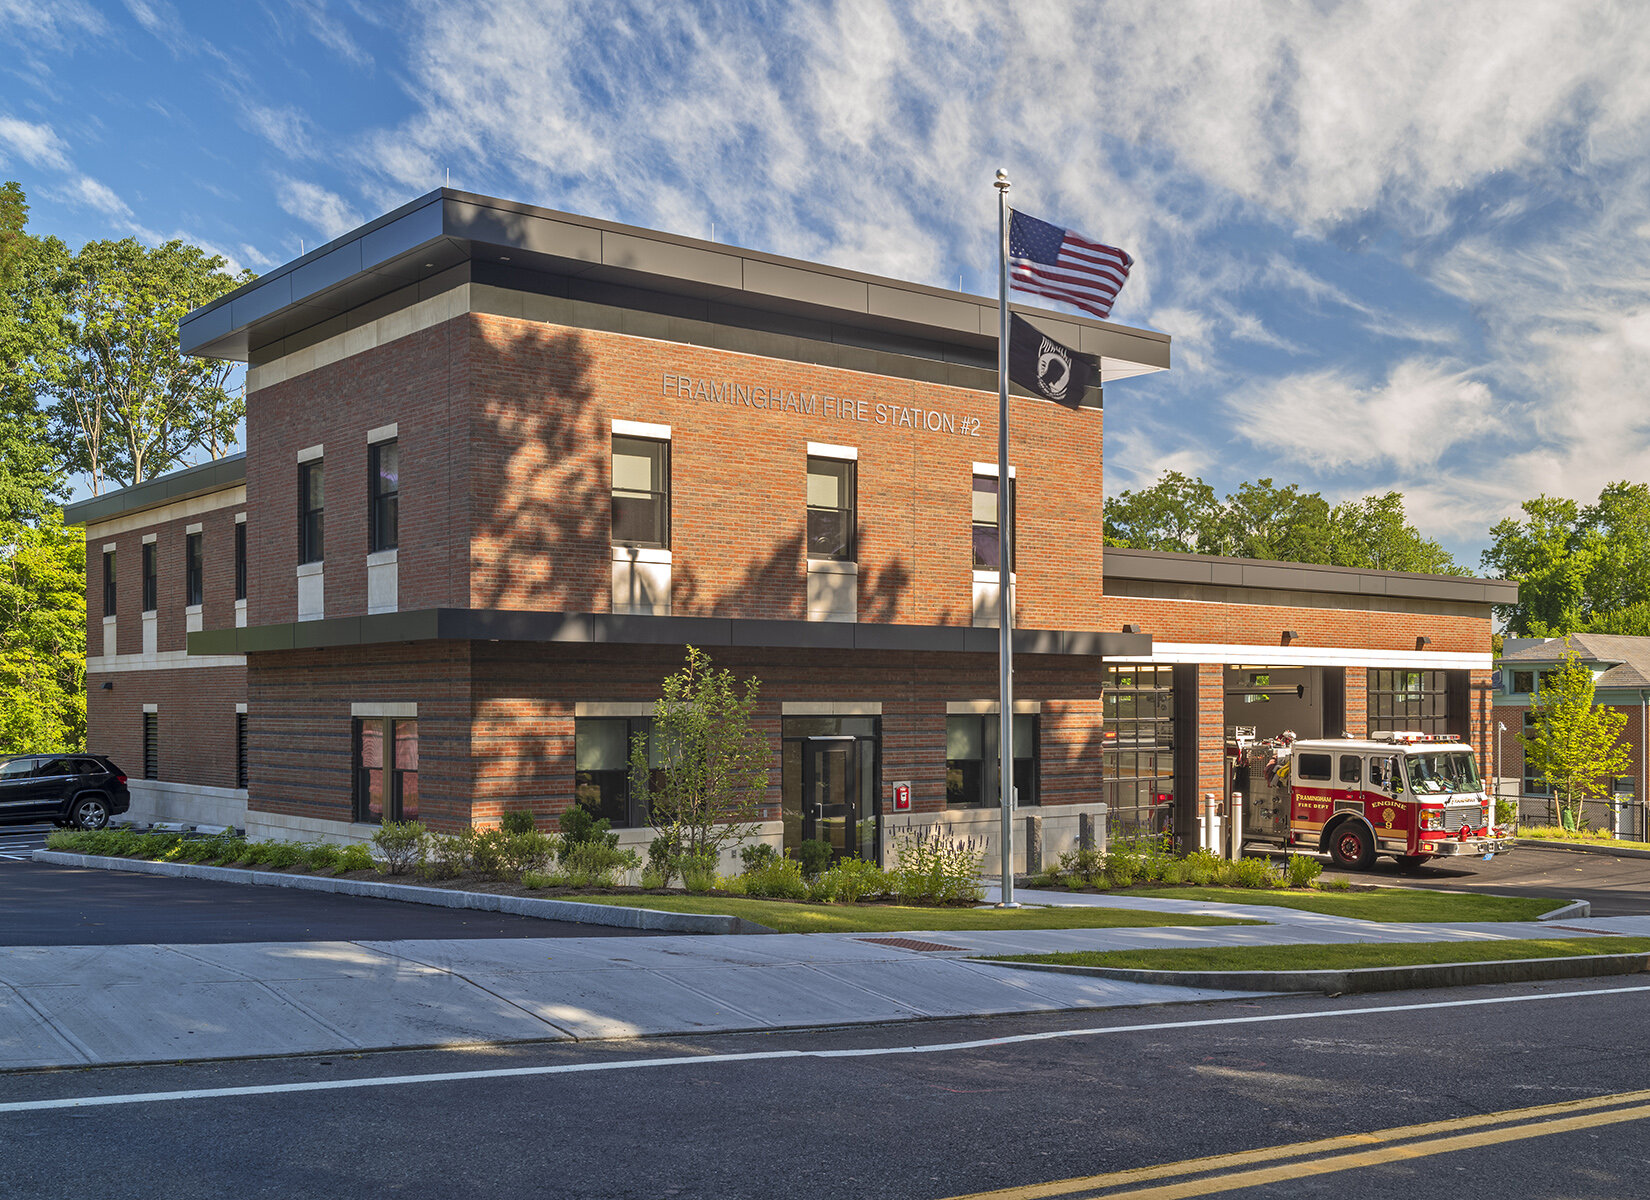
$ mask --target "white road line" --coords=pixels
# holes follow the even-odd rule
[[[787,1050],[640,1059],[249,1086],[77,1097],[0,1103],[0,1114],[122,1105],[499,1079],[811,1058],[840,1059],[957,1052],[1070,1038],[1291,1021],[1454,1008],[1461,1008],[1650,992],[1650,984],[1590,990],[1409,1004],[1065,1030],[925,1045],[822,1050]]]

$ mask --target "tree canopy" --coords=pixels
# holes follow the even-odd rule
[[[1579,631],[1650,636],[1650,486],[1622,481],[1604,486],[1595,504],[1582,505],[1572,500],[1541,495],[1522,504],[1522,518],[1506,518],[1490,529],[1491,545],[1481,558],[1484,568],[1520,582],[1519,603],[1497,610],[1511,636],[1552,637]]]
[[[1270,477],[1242,483],[1222,501],[1205,481],[1169,470],[1151,487],[1121,493],[1105,505],[1105,544],[1109,546],[1336,565],[1348,567],[1444,574],[1466,574],[1437,542],[1425,538],[1406,520],[1401,493],[1393,491],[1331,506],[1320,493],[1302,491],[1298,485],[1277,486]]]
[[[1595,704],[1595,681],[1590,669],[1573,650],[1567,652],[1563,665],[1545,678],[1532,709],[1532,733],[1518,735],[1530,765],[1551,785],[1562,826],[1572,829],[1581,828],[1583,802],[1588,798],[1607,798],[1616,777],[1628,769],[1632,752],[1619,738],[1628,720],[1627,713]]]

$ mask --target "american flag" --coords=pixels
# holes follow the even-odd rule
[[[1071,231],[1016,211],[1011,211],[1009,234],[1010,275],[1014,287],[1073,305],[1100,318],[1108,317],[1117,293],[1126,281],[1133,259],[1125,251],[1089,240]]]

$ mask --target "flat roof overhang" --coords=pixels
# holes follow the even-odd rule
[[[996,654],[1000,637],[994,628],[696,617],[655,616],[443,608],[195,632],[188,635],[189,655],[239,654],[437,640],[620,645],[687,645],[721,647]],[[1018,629],[1013,632],[1016,654],[1133,658],[1151,656],[1152,636],[1138,633]]]
[[[1329,565],[1189,554],[1108,547],[1103,550],[1103,577],[1167,583],[1318,592],[1346,595],[1382,596],[1501,605],[1516,605],[1519,585],[1516,581],[1340,567]]]
[[[998,305],[990,299],[443,188],[412,201],[189,314],[179,325],[183,353],[251,363],[264,350],[400,294],[440,291],[470,279],[488,283],[503,271],[513,278],[557,281],[605,296],[620,288],[697,306],[690,311],[715,322],[719,305],[810,322],[809,337],[834,327],[862,345],[978,364],[985,354],[994,367]],[[1101,359],[1103,383],[1170,368],[1170,338],[1167,334],[1015,304],[1013,310],[1036,316],[1039,327],[1078,351]],[[474,275],[483,266],[493,273],[484,280]]]

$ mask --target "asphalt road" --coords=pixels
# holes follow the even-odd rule
[[[1366,882],[1458,890],[1488,891],[1502,894],[1588,900],[1593,917],[1650,914],[1650,858],[1628,858],[1563,848],[1522,844],[1486,863],[1477,858],[1430,863],[1409,872],[1400,871],[1394,859],[1378,859],[1371,872],[1347,872],[1326,868],[1325,876]]]
[[[127,1198],[387,1196],[613,1198],[670,1197],[936,1200],[1253,1151],[1246,1159],[1168,1168],[1175,1191],[1150,1192],[1151,1179],[1038,1189],[1036,1196],[1220,1196],[1496,1200],[1550,1197],[1608,1200],[1650,1196],[1650,1103],[1627,1094],[1650,1088],[1650,1059],[1633,1049],[1650,1013],[1650,982],[1640,978],[1339,999],[1295,998],[779,1035],[368,1055],[0,1076],[0,1196]],[[1517,1111],[1613,1096],[1575,1114]],[[1328,1138],[1352,1139],[1326,1147],[1267,1151]],[[70,1099],[79,1107],[33,1107]]]
[[[124,872],[50,866],[22,859],[12,847],[27,843],[28,833],[8,830],[0,834],[0,946],[198,944],[249,942],[466,938],[648,936],[640,931],[279,888],[246,886]]]

